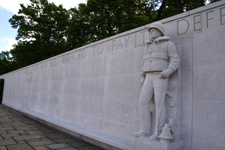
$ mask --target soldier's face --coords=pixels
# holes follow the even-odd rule
[[[160,31],[158,31],[158,30],[153,28],[153,30],[152,28],[149,32],[149,35],[150,39],[155,39],[162,36],[161,35]]]

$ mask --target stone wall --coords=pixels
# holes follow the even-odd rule
[[[148,37],[147,29],[149,24],[120,34],[68,52],[41,62],[4,75],[0,77],[5,79],[5,83],[3,99],[4,104],[34,116],[74,131],[78,133],[124,149],[135,149],[134,144],[137,139],[132,134],[139,130],[138,102],[141,88],[140,81],[140,70],[145,42]],[[225,76],[225,2],[221,1],[205,7],[200,8],[169,18],[160,21],[165,25],[166,31],[166,35],[170,37],[177,47],[181,62],[178,74],[179,89],[180,113],[176,114],[180,121],[177,125],[181,132],[178,133],[180,136],[179,140],[183,140],[184,150],[225,150],[225,130],[224,126],[225,122]]]

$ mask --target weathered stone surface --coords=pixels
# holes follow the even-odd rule
[[[15,140],[11,139],[7,140],[0,140],[0,146],[8,145],[17,144]]]
[[[22,144],[27,142],[26,141],[17,141],[18,144]]]
[[[15,140],[19,140],[17,141],[22,140],[36,139],[44,137],[43,135],[24,135],[26,136],[21,136],[15,137]]]
[[[25,143],[24,144],[20,144],[7,146],[7,149],[10,150],[33,150],[33,148],[29,145]]]
[[[3,135],[9,134],[7,132],[3,130],[4,131],[0,131],[0,134]]]
[[[32,146],[38,146],[51,144],[56,143],[54,141],[50,140],[45,140],[43,141],[39,141],[27,142]]]
[[[17,130],[15,131],[8,131],[9,134],[15,134],[20,133],[18,134],[25,133],[23,130]]]
[[[31,135],[36,134],[43,134],[43,132],[39,131],[34,131],[30,130],[32,131],[27,131],[25,132]]]
[[[0,146],[0,150],[7,150],[5,146]]]
[[[62,144],[56,144],[46,145],[48,148],[53,149],[62,149],[67,148],[71,148],[73,147],[65,143],[60,143]]]
[[[85,142],[84,142],[78,141],[80,142],[73,142],[69,144],[77,148],[89,147],[93,146],[92,145]]]
[[[3,117],[11,117],[11,121],[7,122],[11,124],[13,123],[18,123],[20,126],[22,121],[23,123],[23,128],[30,127],[38,127],[33,130],[29,129],[30,130],[13,130],[10,128],[6,128],[11,130],[9,130],[3,131],[5,130],[0,130],[0,150],[49,150],[49,148],[45,145],[49,145],[58,144],[53,146],[53,148],[59,148],[62,150],[66,149],[71,150],[79,150],[74,147],[75,146],[69,145],[68,144],[68,143],[77,142],[81,142],[81,149],[91,144],[87,144],[87,143],[80,140],[81,139],[74,138],[70,136],[51,128],[32,120],[26,118],[24,114],[12,109],[2,105],[0,105],[0,111],[1,109],[0,115]],[[18,119],[18,116],[22,116],[21,117],[20,121],[12,121]],[[6,129],[5,127],[1,126],[0,125],[0,129]],[[54,139],[51,139],[47,136],[50,136]],[[10,113],[5,114],[6,111]],[[96,147],[92,145],[93,148],[97,148]]]
[[[141,141],[133,137],[133,133],[139,129],[139,115],[138,100],[140,95],[141,87],[139,83],[140,77],[140,67],[142,63],[142,57],[144,53],[145,40],[149,37],[147,29],[150,25],[149,24],[91,44],[33,65],[4,75],[0,77],[5,79],[3,104],[10,106],[35,116],[41,119],[52,123],[65,128],[60,130],[67,130],[77,132],[73,134],[79,137],[86,136],[119,148],[132,150],[134,143],[138,141],[141,146],[142,150],[149,150],[149,145],[147,137]],[[160,21],[164,24],[166,30],[165,35],[169,36],[176,45],[180,59],[180,65],[177,74],[170,78],[178,78],[177,87],[177,99],[171,102],[171,98],[167,98],[166,103],[174,105],[167,108],[167,122],[169,118],[175,118],[176,134],[174,143],[183,139],[183,149],[190,150],[224,149],[224,145],[225,141],[224,137],[225,131],[223,127],[225,123],[224,109],[225,101],[225,82],[224,78],[225,70],[224,34],[225,30],[225,2],[221,1],[216,3],[171,17]],[[28,131],[42,129],[34,126],[26,127],[23,125],[30,123],[21,121],[24,117],[20,116],[16,119],[8,118],[9,112],[4,112],[4,109],[0,109],[0,129],[2,133],[17,134],[23,134],[14,132],[10,133],[7,131],[20,130]],[[42,132],[44,132],[48,138],[56,139],[59,141],[63,138],[50,132],[43,128]],[[175,84],[170,84],[168,88],[173,89]],[[18,140],[29,140],[24,137]],[[12,140],[10,136],[4,139]]]
[[[15,137],[20,135],[16,133],[12,133],[14,134],[3,134],[2,136],[3,138],[8,137]]]
[[[37,150],[51,150],[45,146],[35,146],[34,149]]]
[[[79,150],[75,148],[62,148],[64,149],[60,149],[63,150]],[[93,150],[95,150],[94,148]],[[96,148],[96,150],[97,150],[97,149]]]
[[[0,127],[0,131],[13,130],[14,130],[14,128],[8,127],[7,128],[5,127],[1,128]]]

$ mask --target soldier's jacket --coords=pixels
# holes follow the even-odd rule
[[[144,74],[147,72],[157,72],[165,70],[169,68],[173,71],[172,72],[176,71],[179,65],[179,60],[177,51],[176,47],[173,42],[171,42],[169,37],[164,36],[154,40],[147,44],[144,54],[142,68],[142,74]]]

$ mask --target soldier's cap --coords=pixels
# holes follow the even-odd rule
[[[162,23],[158,22],[155,22],[149,25],[151,26],[148,28],[148,32],[149,31],[154,28],[155,29],[156,29],[161,32],[162,36],[164,36],[165,30],[164,25],[163,27]]]

